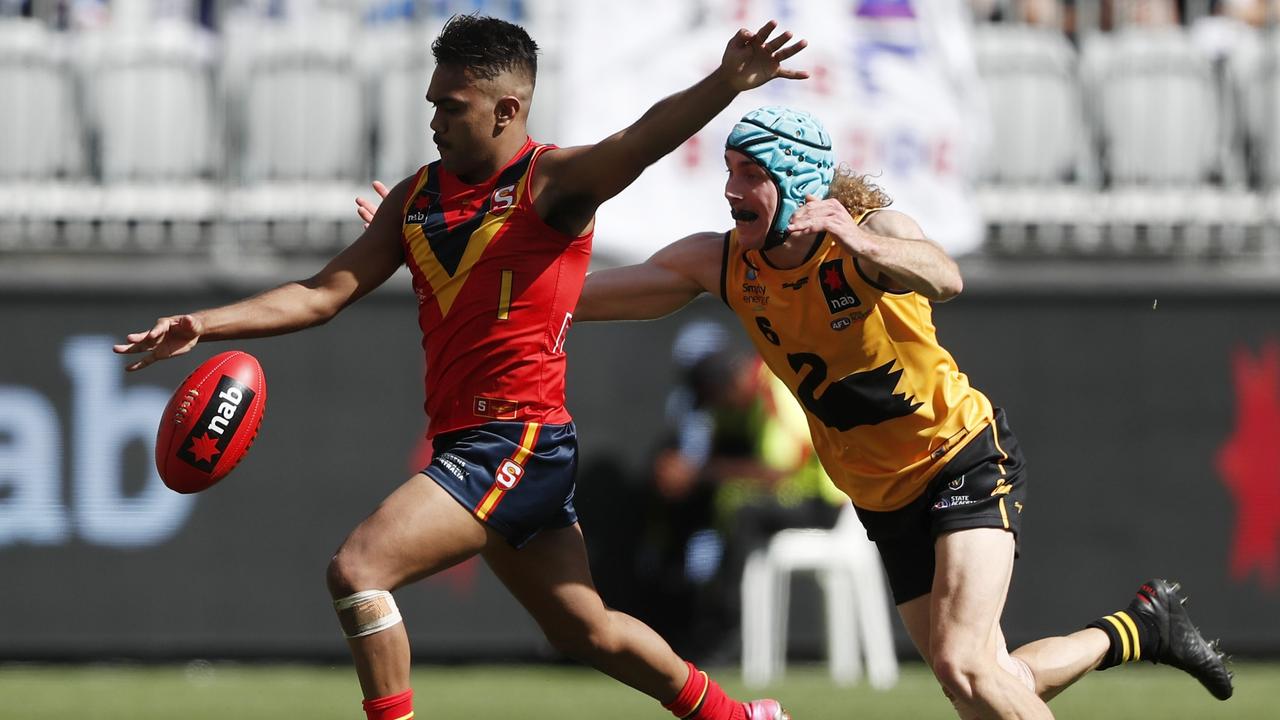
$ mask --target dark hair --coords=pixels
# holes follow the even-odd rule
[[[538,46],[521,26],[500,19],[474,14],[455,14],[448,20],[431,46],[437,64],[463,67],[476,79],[493,79],[502,72],[519,71],[527,74],[530,80],[536,80]]]
[[[721,403],[736,380],[736,375],[752,359],[750,354],[733,349],[725,349],[708,354],[693,365],[687,373],[687,382],[693,392],[695,406],[701,408]]]

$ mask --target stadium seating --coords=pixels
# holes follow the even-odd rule
[[[1113,185],[1151,184],[1191,186],[1213,181],[1223,176],[1225,158],[1221,109],[1210,59],[1193,46],[1188,35],[1180,28],[1126,28],[1107,35],[1094,35],[1084,46],[1083,69],[1094,100],[1105,174]]]
[[[221,189],[214,181],[219,169],[219,118],[214,76],[215,39],[186,21],[166,20],[121,30],[114,29],[79,38],[79,56],[86,87],[87,113],[99,139],[99,158],[102,181],[98,242],[104,249],[134,249],[175,253],[207,250],[210,225],[220,217]]]
[[[1257,48],[1252,48],[1253,52],[1241,53],[1235,59],[1233,78],[1238,82],[1237,94],[1242,100],[1245,131],[1252,161],[1251,174],[1263,189],[1265,196],[1265,212],[1269,224],[1273,227],[1280,223],[1280,28],[1275,28],[1261,35]]]
[[[1040,238],[1090,216],[1090,208],[1096,204],[1097,168],[1090,150],[1076,51],[1061,33],[1048,28],[1013,24],[980,25],[974,37],[978,64],[991,113],[994,141],[976,198],[993,236],[992,244],[1009,243],[1005,250],[1023,252],[1028,225],[1038,228]]]
[[[992,117],[992,136],[1000,139],[990,156],[984,175],[987,182],[1007,185],[1022,184],[1042,186],[1075,182],[1086,175],[1087,137],[1077,72],[1076,51],[1061,33],[1051,29],[1025,25],[985,25],[975,32],[975,50]]]
[[[224,75],[233,122],[232,137],[237,140],[233,177],[240,182],[228,192],[225,212],[241,252],[331,250],[349,242],[359,233],[351,199],[364,189],[370,170],[366,162],[370,149],[364,86],[355,57],[357,35],[353,17],[343,12],[324,12],[299,22],[244,22],[227,29]]]
[[[439,158],[430,136],[431,107],[424,98],[433,68],[430,43],[439,30],[436,25],[397,23],[368,30],[364,42],[369,56],[379,59],[368,71],[373,98],[375,138],[375,176],[389,185],[414,172],[422,165]]]
[[[56,224],[92,211],[98,203],[91,187],[86,184],[87,152],[73,71],[67,60],[65,43],[40,22],[18,18],[0,18],[0,96],[5,99],[5,111],[0,113],[0,251],[39,251],[50,247]]]
[[[774,681],[785,671],[791,573],[799,571],[816,571],[825,597],[827,645],[831,677],[842,686],[856,682],[865,667],[870,684],[877,689],[891,688],[898,680],[898,665],[892,637],[889,602],[877,550],[868,539],[851,505],[846,506],[833,530],[789,529],[776,533],[765,550],[758,550],[748,558],[742,580],[743,678],[748,685],[759,687]]]
[[[1189,34],[1176,28],[1126,28],[1110,34],[1093,36],[1083,49],[1082,71],[1093,99],[1103,168],[1110,190],[1099,210],[1110,227],[1113,250],[1126,254],[1146,252],[1151,254],[1204,252],[1209,230],[1226,225],[1256,224],[1256,204],[1243,195],[1243,163],[1232,141],[1237,112],[1209,57],[1192,44]],[[1145,244],[1139,245],[1136,229],[1144,230]]]
[[[344,3],[311,5],[287,20],[243,9],[220,16],[219,35],[209,36],[185,21],[153,17],[148,3],[131,3],[99,30],[50,31],[39,21],[0,17],[0,95],[8,101],[0,127],[0,253],[209,253],[215,256],[330,253],[360,232],[349,202],[374,177],[391,184],[435,158],[424,95],[432,66],[430,42],[455,3],[422,8],[395,1],[363,17]],[[1257,53],[1227,44],[1228,60],[1206,53],[1188,27],[1081,30],[1078,49],[1057,29],[1010,22],[979,23],[974,44],[995,138],[974,197],[988,225],[987,254],[1007,259],[1208,258],[1221,261],[1280,252],[1280,30],[1258,31]],[[563,110],[574,103],[558,53],[574,41],[562,36],[564,4],[499,0],[474,5],[523,22],[543,46],[537,103],[532,108],[530,132],[540,139],[556,139]]]

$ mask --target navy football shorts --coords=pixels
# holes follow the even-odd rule
[[[500,534],[515,548],[521,547],[542,530],[566,527],[578,522],[573,502],[578,450],[575,424],[550,425],[534,422],[491,422],[479,426],[441,434],[433,439],[433,461],[422,471],[448,492],[465,508]]]
[[[939,534],[973,528],[1002,528],[1013,534],[1016,542],[1021,533],[1022,512],[1026,499],[1026,476],[1023,457],[1017,440],[1010,429],[1003,410],[996,407],[993,422],[968,442],[938,473],[919,497],[901,509],[883,512],[855,508],[871,540],[876,543],[883,561],[896,605],[931,593],[935,570],[935,544]]]

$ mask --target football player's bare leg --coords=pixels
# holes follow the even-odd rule
[[[1043,700],[1050,700],[1098,666],[1109,648],[1110,642],[1105,632],[1096,628],[1087,628],[1066,636],[1046,638],[1029,643],[1013,651],[1012,657],[1024,663],[1029,669],[1035,681],[1036,692]]]
[[[485,526],[428,476],[417,474],[397,489],[347,537],[328,565],[327,582],[349,644],[365,699],[393,696],[410,688],[410,649],[407,634],[388,592],[418,579],[437,573],[479,553],[489,539]]]
[[[930,666],[962,718],[1053,718],[1045,702],[1033,691],[1037,684],[1032,667],[1007,652],[999,623],[1008,589],[1014,561],[1014,536],[1007,531],[993,528],[978,528],[942,534],[935,543],[936,567],[932,592],[929,597],[929,618],[926,644]],[[919,625],[919,607],[911,608],[914,624]],[[917,626],[912,635],[919,643],[923,634]]]
[[[585,545],[577,524],[566,528],[541,532],[522,549],[517,550],[504,543],[493,543],[484,551],[484,557],[494,572],[536,620],[548,639],[560,652],[586,663],[665,704],[675,699],[690,674],[686,664],[657,633],[636,619],[606,607],[591,579]]]
[[[1040,639],[1009,652],[1002,632],[997,624],[996,659],[998,664],[1047,702],[1092,670],[1096,668],[1108,647],[1109,641],[1102,631],[1090,627],[1065,636]],[[898,605],[898,610],[911,637],[920,654],[932,666],[931,642],[932,626],[932,593]],[[979,714],[965,712],[957,705],[962,717],[984,717]],[[953,694],[943,686],[949,699]]]

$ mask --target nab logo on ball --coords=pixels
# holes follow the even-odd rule
[[[185,379],[172,396],[160,423],[156,446],[156,465],[162,479],[169,488],[182,493],[200,492],[213,485],[235,468],[254,442],[264,414],[266,398],[265,379],[260,365],[252,355],[232,350],[210,358]]]
[[[211,473],[221,455],[238,429],[245,415],[243,409],[251,404],[256,393],[246,385],[229,376],[223,375],[219,381],[215,399],[208,404],[178,454],[179,458],[202,471]]]

